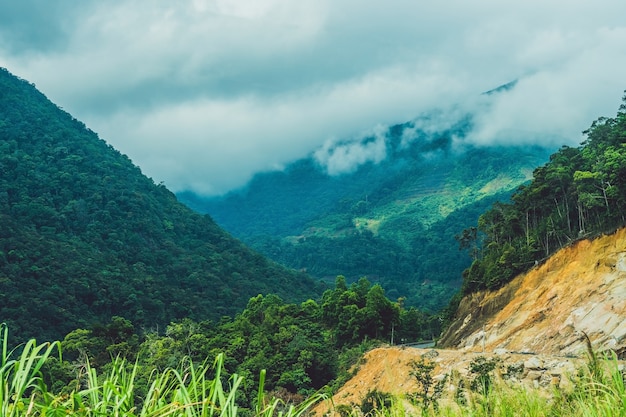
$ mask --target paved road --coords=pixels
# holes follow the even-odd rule
[[[431,348],[435,346],[435,341],[433,340],[429,340],[431,341],[425,341],[413,343],[409,343],[401,345],[399,346],[403,346],[417,348],[422,349]]]

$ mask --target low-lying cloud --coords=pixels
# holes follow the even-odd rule
[[[244,184],[255,172],[278,168],[293,160],[317,152],[317,157],[334,173],[350,172],[359,164],[378,161],[385,155],[382,139],[349,142],[366,129],[405,122],[436,108],[461,113],[477,110],[474,129],[464,140],[477,145],[504,144],[578,145],[583,130],[598,116],[614,116],[626,85],[626,3],[621,0],[543,2],[532,0],[511,5],[491,0],[446,0],[429,4],[400,0],[388,3],[318,0],[213,0],[106,2],[87,0],[82,2],[28,0],[0,3],[0,65],[37,85],[51,100],[61,106],[138,164],[146,174],[175,191],[189,189],[202,194],[219,194]],[[481,93],[518,78],[515,89],[486,99]],[[433,125],[445,125],[449,121],[432,119]]]
[[[371,133],[362,135],[361,138],[348,142],[338,143],[328,142],[321,148],[314,153],[314,157],[318,163],[322,166],[329,175],[334,176],[353,172],[360,166],[366,163],[379,163],[387,157],[387,147],[388,145],[387,128],[382,126],[377,126]]]

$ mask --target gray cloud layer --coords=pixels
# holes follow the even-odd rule
[[[330,142],[351,137],[374,126],[403,122],[434,107],[482,108],[470,140],[479,144],[502,143],[542,143],[578,145],[583,130],[599,115],[614,115],[626,85],[626,3],[622,0],[525,1],[514,4],[494,0],[421,2],[409,1],[372,2],[316,0],[200,0],[68,1],[26,0],[0,3],[0,65],[36,84],[48,97],[81,120],[119,150],[129,155],[149,176],[175,190],[191,189],[204,194],[220,193],[243,184],[256,171],[275,168],[317,150],[327,157],[329,171],[346,172],[355,164],[377,159],[376,141],[368,143],[369,148],[347,147],[331,154]],[[517,78],[517,88],[487,104],[480,93]]]

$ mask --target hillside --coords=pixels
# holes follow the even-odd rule
[[[480,217],[475,227],[464,230],[459,239],[462,246],[472,253],[474,262],[463,274],[462,297],[451,302],[446,319],[451,321],[438,342],[439,349],[427,351],[410,348],[377,349],[368,353],[354,376],[333,397],[335,405],[360,406],[372,391],[406,396],[416,393],[415,362],[425,360],[432,364],[433,381],[446,381],[444,397],[453,398],[477,376],[470,373],[490,368],[509,385],[522,384],[532,388],[544,388],[542,396],[559,396],[559,389],[572,382],[587,360],[591,379],[601,374],[600,365],[588,352],[613,353],[624,361],[626,357],[626,327],[623,320],[626,315],[626,231],[624,227],[626,147],[626,95],[615,118],[598,118],[586,132],[587,138],[579,148],[563,147],[550,157],[550,161],[533,172],[533,180],[513,193],[510,203],[497,203]],[[615,367],[614,380],[623,388],[624,362]],[[590,380],[581,380],[583,392]],[[316,410],[323,414],[327,406],[323,405]]]
[[[621,229],[616,233],[591,240],[583,240],[559,251],[543,264],[519,276],[499,290],[472,294],[462,298],[456,319],[439,341],[437,350],[393,347],[375,349],[365,355],[356,373],[333,397],[334,405],[359,405],[371,390],[398,395],[412,394],[419,390],[415,377],[411,375],[411,363],[425,357],[434,362],[433,377],[438,381],[445,375],[457,375],[449,383],[449,390],[457,390],[459,378],[471,379],[470,364],[481,356],[499,362],[497,371],[503,377],[513,369],[518,370],[514,380],[531,387],[544,387],[548,396],[554,387],[566,387],[569,379],[586,361],[587,348],[583,333],[588,335],[593,348],[598,352],[612,350],[626,360],[626,327],[623,322],[626,315],[626,229]],[[329,405],[323,404],[317,408],[318,415],[324,412]]]
[[[198,211],[208,213],[224,228],[265,255],[281,263],[331,281],[338,275],[344,275],[352,282],[363,276],[383,285],[391,299],[404,297],[407,304],[433,311],[441,309],[461,286],[461,273],[471,262],[469,254],[459,251],[455,235],[476,223],[480,214],[498,200],[505,201],[518,186],[531,178],[533,170],[548,159],[549,151],[541,148],[507,147],[479,148],[465,145],[463,139],[472,126],[471,114],[463,117],[439,113],[422,116],[410,122],[321,149],[311,156],[292,163],[283,170],[257,174],[246,187],[220,197],[204,198],[188,193],[178,194],[181,200]],[[336,167],[353,155],[370,152],[373,147],[380,150],[376,158],[342,170]]]
[[[218,319],[223,315],[232,315],[245,307],[250,298],[261,293],[274,293],[288,300],[302,300],[318,294],[316,284],[307,276],[281,267],[249,249],[218,227],[210,217],[197,214],[178,202],[172,193],[145,176],[129,159],[111,147],[83,124],[52,103],[31,84],[2,69],[0,73],[0,322],[6,322],[17,337],[60,338],[73,329],[108,321],[114,315],[123,316],[143,328],[167,324],[172,320],[189,317],[199,320]]]
[[[454,402],[458,395],[467,394],[469,383],[477,376],[471,372],[472,365],[483,359],[497,365],[491,376],[498,381],[505,379],[511,386],[542,390],[542,396],[554,395],[555,389],[572,389],[570,379],[585,363],[585,359],[550,355],[533,355],[505,352],[479,352],[452,350],[391,347],[382,347],[367,352],[354,376],[332,396],[332,401],[321,402],[312,410],[316,416],[330,415],[339,417],[342,407],[359,409],[372,392],[390,395],[400,398],[405,408],[411,411],[411,415],[421,416],[418,404],[409,400],[410,396],[422,392],[422,388],[413,374],[413,363],[423,361],[434,364],[432,372],[433,382],[445,381],[446,384],[439,401],[441,408],[459,406]],[[513,370],[514,375],[506,374]]]

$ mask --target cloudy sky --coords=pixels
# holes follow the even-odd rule
[[[205,194],[217,194],[242,185],[254,172],[276,168],[312,152],[329,149],[331,143],[382,130],[383,126],[406,121],[432,108],[482,108],[475,131],[468,140],[479,144],[506,143],[580,144],[582,131],[598,116],[614,116],[626,86],[626,0],[532,0],[509,2],[500,0],[380,1],[330,0],[80,0],[6,0],[0,2],[0,66],[36,84],[41,91],[138,164],[146,174],[174,191],[189,189]],[[496,98],[488,109],[481,105],[480,93],[518,78],[515,90]],[[335,155],[350,157],[351,147]]]

